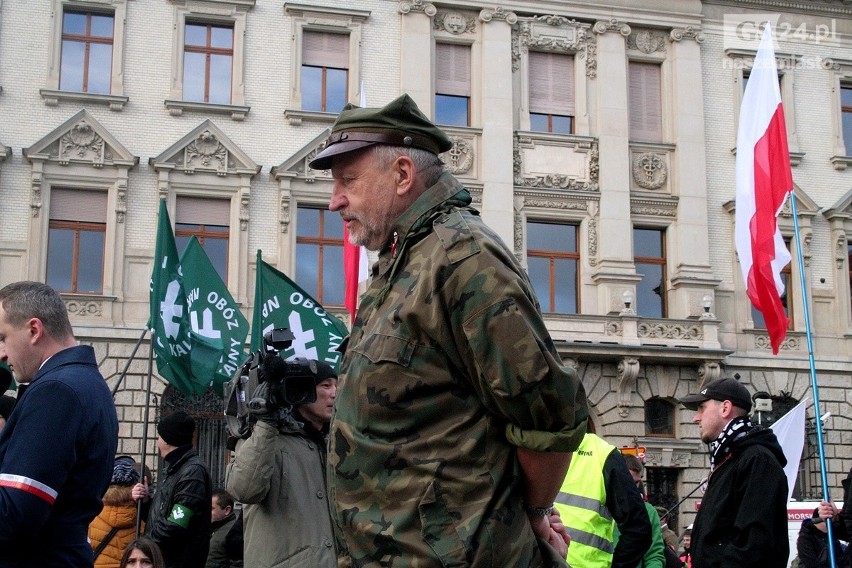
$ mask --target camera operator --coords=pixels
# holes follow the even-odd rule
[[[328,364],[317,361],[313,374],[316,391],[316,402],[291,406],[276,400],[275,389],[269,381],[260,383],[253,395],[254,399],[264,399],[263,412],[253,411],[257,419],[250,437],[237,443],[235,456],[227,474],[227,490],[243,505],[244,527],[244,566],[265,567],[281,565],[285,562],[320,568],[337,566],[325,478],[326,440],[337,388],[337,375]]]

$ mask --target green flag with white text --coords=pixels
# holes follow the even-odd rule
[[[152,344],[159,374],[182,393],[189,396],[202,393],[212,384],[215,371],[223,349],[222,341],[209,339],[194,332],[190,324],[187,299],[183,286],[181,269],[165,201],[161,199],[160,204],[156,248],[150,288],[150,317],[148,325],[152,332]]]
[[[257,254],[257,266],[251,347],[252,351],[260,348],[262,335],[276,327],[286,327],[296,336],[291,348],[281,353],[283,359],[299,356],[326,362],[336,369],[341,355],[337,348],[348,333],[346,326],[339,318],[326,312],[322,306],[284,274],[264,262],[258,249]]]
[[[222,342],[224,350],[220,357],[212,378],[214,391],[222,395],[222,384],[230,380],[245,357],[245,341],[249,331],[248,321],[242,313],[197,238],[192,236],[181,256],[180,263],[183,275],[183,288],[186,294],[190,324],[192,331],[210,340]]]

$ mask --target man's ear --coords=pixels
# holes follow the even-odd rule
[[[40,319],[36,318],[30,318],[27,322],[27,328],[30,338],[30,343],[34,344],[45,337],[46,334],[43,323]]]
[[[410,157],[401,154],[393,163],[392,170],[397,189],[396,190],[397,195],[404,195],[411,191],[416,175],[416,170],[413,162]]]

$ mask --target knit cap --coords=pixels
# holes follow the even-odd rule
[[[139,474],[137,470],[135,461],[129,456],[119,456],[115,458],[112,477],[110,483],[114,485],[130,486],[134,485],[140,481]]]
[[[177,411],[160,419],[157,427],[157,431],[160,437],[168,444],[172,446],[178,447],[192,444],[192,440],[195,429],[195,422],[189,415],[182,411]]]

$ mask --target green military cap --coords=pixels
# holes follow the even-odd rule
[[[350,104],[345,106],[332,127],[332,132],[326,142],[325,148],[310,161],[310,167],[319,170],[326,170],[331,168],[334,156],[360,149],[377,144],[414,147],[438,154],[448,151],[452,146],[452,142],[446,134],[432,123],[420,110],[412,98],[406,93],[381,108],[363,108]]]

